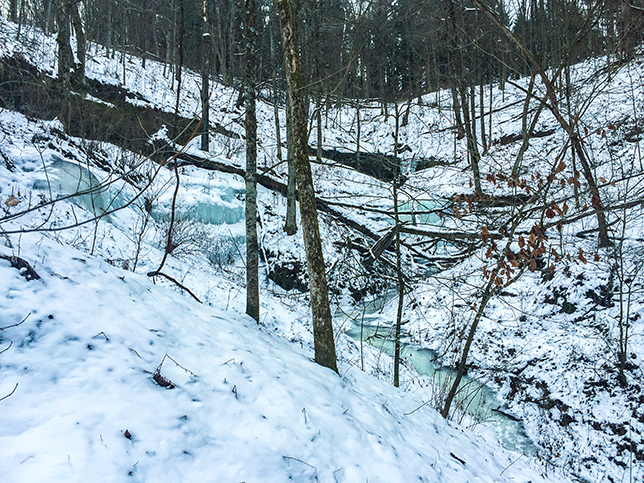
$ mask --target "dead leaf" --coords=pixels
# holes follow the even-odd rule
[[[565,170],[567,166],[565,162],[562,160],[559,165],[557,169],[556,173],[559,173]]]
[[[483,242],[485,242],[489,236],[490,234],[487,227],[486,226],[482,226],[481,229],[481,233]]]
[[[12,195],[5,201],[5,205],[9,207],[12,207],[17,206],[20,202],[20,200],[13,195]]]

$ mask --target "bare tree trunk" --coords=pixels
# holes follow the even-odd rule
[[[66,0],[58,0],[56,7],[56,16],[58,32],[56,40],[58,48],[58,80],[60,84],[63,95],[59,118],[64,125],[68,126],[70,122],[71,102],[70,98],[71,80],[71,72],[73,64],[73,54],[70,43],[70,36],[71,36],[69,4]]]
[[[290,99],[287,103],[286,112],[287,149],[287,163],[288,171],[287,194],[286,220],[284,229],[287,235],[291,236],[297,233],[297,229],[296,212],[297,208],[296,197],[296,174],[293,160],[294,154],[293,130],[292,125],[292,109]]]
[[[317,93],[316,112],[317,145],[316,154],[316,162],[321,165],[322,159],[322,148],[323,140],[322,121],[322,117],[321,113],[322,109],[321,97],[319,93]]]
[[[246,190],[245,220],[246,224],[246,264],[247,296],[246,313],[259,322],[259,249],[257,231],[257,123],[256,119],[255,82],[256,63],[255,59],[256,43],[256,36],[255,23],[256,11],[255,0],[245,0],[245,26],[244,30],[245,46],[245,101],[246,115],[245,119],[246,141],[246,172],[245,176]]]
[[[456,88],[452,87],[451,89],[453,108],[455,118],[455,122],[457,131],[457,138],[462,139],[465,135],[465,130],[463,126],[463,122],[461,116],[461,109],[459,97]]]
[[[275,127],[276,149],[276,155],[279,162],[283,160],[281,141],[281,131],[279,113],[279,103],[278,86],[277,73],[273,73],[273,97],[274,117]],[[275,58],[275,42],[274,37],[271,33],[270,38],[270,44],[271,58]]]
[[[25,19],[25,0],[21,0],[20,5],[20,12],[18,22],[18,27],[16,35],[16,39],[17,41],[20,37],[23,23]]]
[[[468,100],[467,87],[465,87],[462,80],[459,80],[462,84],[458,90],[460,95],[461,102],[460,102],[463,118],[463,122],[467,144],[470,165],[474,182],[474,190],[477,195],[481,196],[483,195],[480,178],[480,172],[479,168],[480,160],[480,154],[477,143],[475,129],[476,121],[474,117],[474,112],[470,113]]]
[[[530,137],[531,137],[536,127],[541,114],[546,104],[545,99],[542,99],[534,115],[529,127],[528,127],[527,122],[530,109],[530,102],[533,97],[535,76],[534,73],[531,77],[523,107],[522,120],[522,144],[516,157],[512,172],[513,175],[518,175],[520,166],[523,161],[523,157],[529,146]]]
[[[488,148],[485,123],[484,106],[484,89],[483,76],[481,76],[479,88],[479,93],[480,115],[480,127],[481,139],[483,151],[483,155],[487,154]],[[491,111],[490,114],[491,117]]]
[[[86,40],[82,22],[79,11],[77,2],[70,3],[70,10],[71,20],[73,25],[76,38],[77,55],[78,61],[73,70],[73,76],[74,84],[81,86],[85,86],[86,82],[85,75],[86,53]]]
[[[276,155],[279,162],[281,162],[283,158],[281,142],[281,131],[279,113],[279,102],[278,97],[277,78],[276,74],[273,78],[273,92],[274,114],[275,126],[276,148]]]
[[[70,43],[71,32],[70,23],[70,17],[69,4],[67,0],[58,0],[56,13],[58,33],[56,38],[58,49],[58,68],[57,75],[64,89],[69,90],[71,82],[71,72],[73,65],[73,54]]]
[[[182,70],[184,59],[184,48],[185,26],[185,15],[184,0],[179,0],[179,15],[178,22],[179,20],[178,41],[178,55],[176,75],[177,85],[177,91],[175,109],[175,115],[178,115],[179,111],[180,96],[182,81]]]
[[[393,385],[398,388],[400,384],[399,377],[400,355],[400,341],[404,295],[404,281],[401,263],[400,222],[398,200],[398,184],[400,180],[400,173],[398,170],[395,174],[392,182],[393,190],[394,216],[395,228],[396,269],[398,288],[398,302],[395,326],[394,374]],[[396,104],[395,119],[394,146],[394,159],[397,164],[399,129],[400,107]]]
[[[18,0],[10,0],[9,13],[9,20],[14,23],[18,23]]]
[[[361,171],[361,157],[360,153],[361,145],[361,125],[360,106],[360,102],[357,97],[355,102],[356,112],[356,125],[357,129],[356,136],[356,167],[357,171]]]
[[[211,51],[212,39],[208,26],[208,0],[203,0],[202,11],[203,30],[202,35],[203,60],[201,96],[202,104],[202,118],[201,151],[209,152],[209,107],[210,93],[209,80],[211,72],[211,65],[212,49]]]
[[[316,362],[337,372],[335,346],[325,269],[317,216],[316,200],[308,152],[308,135],[306,113],[302,83],[301,67],[296,34],[296,18],[291,0],[277,0],[284,53],[284,60],[289,100],[291,107],[292,121],[293,159],[296,172],[304,241],[307,260]]]

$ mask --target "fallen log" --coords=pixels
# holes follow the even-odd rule
[[[239,175],[237,176],[245,177],[245,170],[239,167],[199,156],[192,153],[178,152],[173,153],[180,162],[209,170],[214,170]],[[381,237],[363,225],[349,218],[325,201],[318,198],[316,204],[318,210],[330,214],[347,226],[351,227],[372,240],[376,241]],[[257,180],[260,185],[266,188],[279,193],[285,196],[287,195],[287,185],[280,181],[265,174],[258,174]]]
[[[175,149],[171,153],[179,163],[199,167],[203,169],[219,171],[238,175],[244,178],[245,170],[240,167],[203,157],[193,153],[179,152]],[[451,232],[427,230],[403,224],[400,229],[401,233],[430,237],[448,241],[475,242],[481,240],[481,234],[469,232]],[[318,198],[316,202],[317,209],[332,216],[345,225],[355,230],[375,242],[381,239],[382,235],[374,232],[365,226],[347,216],[339,210],[333,207],[332,203]],[[257,182],[266,188],[286,196],[288,188],[286,184],[266,174],[258,174]],[[423,254],[409,244],[401,243],[410,249],[415,255],[432,261],[431,257]],[[503,238],[499,233],[490,233],[487,238],[498,239]],[[160,148],[167,153],[171,146],[164,146]]]

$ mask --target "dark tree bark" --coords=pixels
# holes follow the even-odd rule
[[[279,162],[283,160],[281,141],[281,131],[279,113],[279,103],[277,83],[277,78],[275,75],[273,78],[273,91],[274,113],[275,127],[276,149],[276,155]]]
[[[476,125],[475,111],[470,110],[470,97],[468,93],[467,81],[465,77],[465,68],[463,58],[463,44],[460,33],[462,28],[458,21],[456,8],[453,0],[447,0],[446,5],[449,18],[448,27],[448,33],[450,53],[450,71],[453,84],[452,93],[455,105],[454,109],[457,114],[460,109],[461,119],[456,113],[457,125],[460,121],[459,136],[464,133],[467,143],[469,161],[472,173],[475,193],[479,196],[483,195],[481,186],[479,166],[480,162],[480,153],[478,148],[475,129]]]
[[[284,231],[290,236],[294,235],[297,231],[296,210],[297,210],[296,195],[296,176],[295,167],[293,159],[294,156],[292,118],[292,111],[290,99],[287,103],[286,114],[287,148],[287,162],[288,174],[287,176],[288,182],[286,217]]]
[[[178,54],[176,75],[177,85],[177,89],[175,109],[175,114],[178,114],[179,110],[180,97],[182,82],[182,71],[184,60],[184,50],[185,28],[185,11],[184,0],[179,0],[178,33],[177,32],[178,40]]]
[[[395,228],[395,241],[396,267],[398,290],[398,301],[395,325],[395,331],[394,374],[393,386],[399,387],[400,383],[399,377],[400,357],[401,346],[400,342],[402,319],[404,296],[404,279],[402,271],[401,250],[400,223],[398,199],[398,184],[400,181],[400,173],[396,172],[392,182],[393,194],[394,216]],[[400,107],[396,104],[395,121],[394,144],[394,159],[397,159],[398,150]]]
[[[71,2],[69,8],[70,15],[76,38],[76,42],[78,63],[74,65],[73,74],[73,81],[75,85],[81,86],[85,86],[86,82],[85,77],[86,51],[86,41],[85,34],[78,6],[78,2]]]
[[[10,0],[9,13],[9,20],[14,23],[18,23],[18,1],[16,0]]]
[[[296,173],[304,242],[307,259],[316,362],[338,373],[333,331],[325,269],[317,216],[316,200],[308,152],[308,137],[306,113],[302,83],[301,65],[296,36],[296,17],[291,0],[277,0],[284,53],[284,61],[292,120],[293,160]]]
[[[201,98],[202,102],[202,119],[201,150],[209,152],[209,111],[210,89],[209,81],[211,72],[211,61],[212,53],[211,49],[212,39],[209,31],[208,22],[208,0],[204,0],[202,14],[203,25],[202,40],[203,57],[202,80]]]
[[[68,0],[58,0],[56,14],[58,33],[56,38],[58,49],[58,69],[57,73],[59,81],[64,89],[68,92],[71,82],[71,72],[73,67],[74,59],[70,43],[71,32],[70,23],[70,4]]]
[[[58,115],[59,119],[65,126],[69,126],[70,122],[71,104],[70,94],[72,69],[74,64],[74,58],[70,43],[71,30],[70,25],[70,2],[67,0],[57,0],[56,9],[56,17],[58,32],[56,39],[58,50],[58,69],[57,74],[59,83],[63,97],[60,107],[60,111]]]
[[[255,0],[245,0],[245,17],[244,28],[245,50],[245,77],[244,81],[245,105],[246,114],[245,119],[246,141],[246,172],[245,176],[246,190],[245,220],[246,224],[246,264],[247,296],[246,313],[259,322],[259,251],[257,231],[257,132],[255,86],[256,61],[255,57],[256,49],[256,29],[255,25],[256,11]]]

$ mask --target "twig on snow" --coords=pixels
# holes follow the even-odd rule
[[[161,374],[161,368],[166,358],[170,359],[173,362],[180,368],[187,372],[192,376],[197,377],[193,372],[181,365],[170,356],[166,353],[163,358],[160,364],[158,365],[153,374],[153,379],[159,386],[164,387],[172,390],[176,386],[172,381]]]
[[[288,460],[293,460],[303,464],[310,467],[314,469],[316,473],[315,479],[318,481],[317,471],[317,467],[314,466],[300,459],[293,457],[287,456],[283,456],[283,459]]]
[[[10,394],[7,395],[1,398],[0,397],[0,401],[2,401],[13,395],[16,390],[18,386],[18,384],[17,382]]]
[[[31,312],[26,316],[18,323],[3,327],[0,327],[0,330],[7,330],[5,329],[16,327],[24,323],[31,314]]]
[[[197,302],[202,303],[200,299],[189,289],[172,277],[162,272],[158,271],[154,271],[147,273],[147,277],[161,276],[167,279],[175,284],[183,290],[189,293]]]
[[[462,459],[456,456],[454,453],[450,452],[450,456],[451,456],[462,464],[465,465],[466,465],[466,462]]]
[[[13,342],[11,341],[8,347],[4,349],[1,351],[0,352],[1,355],[3,353],[10,349],[11,345],[12,347]]]

